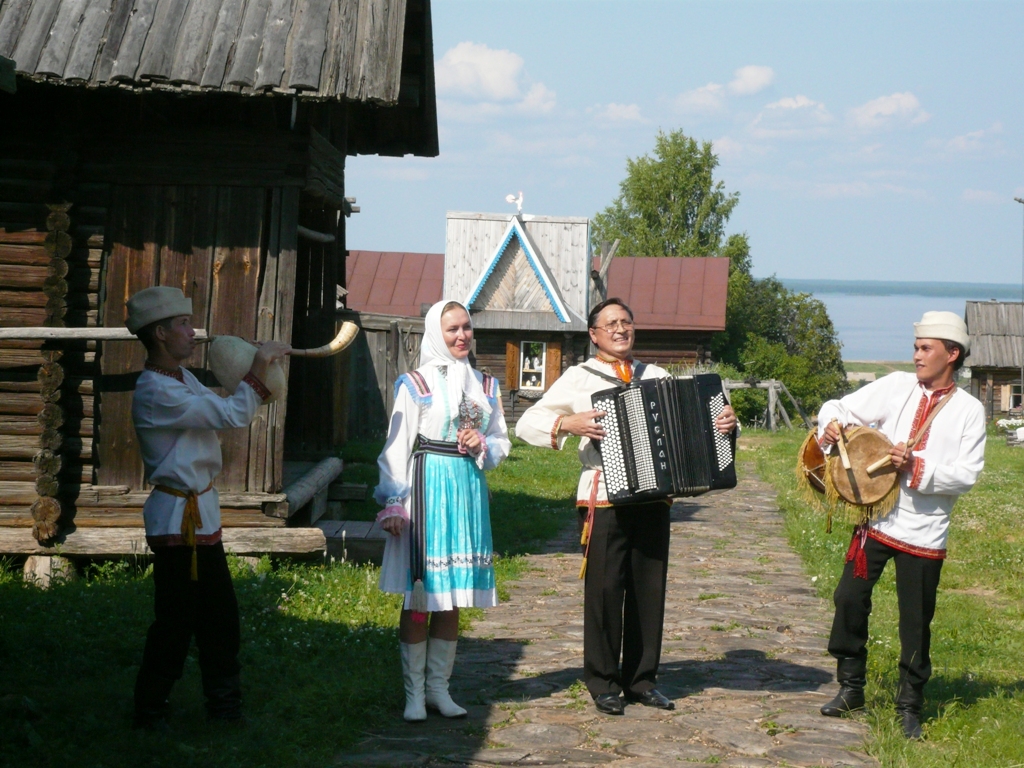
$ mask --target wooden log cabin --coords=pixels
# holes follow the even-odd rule
[[[511,404],[510,419],[519,411],[519,400],[536,401],[565,368],[585,359],[588,344],[587,323],[589,282],[589,219],[581,217],[566,217],[448,212],[447,219],[443,296],[460,299],[472,313],[475,330],[474,344],[475,366],[499,378]]]
[[[436,156],[438,149],[429,0],[51,0],[2,0],[0,9],[0,83],[0,164],[0,328],[123,329],[127,296],[152,284],[176,285],[193,299],[195,328],[253,339],[284,339],[299,347],[319,346],[335,336],[337,287],[345,282],[345,218],[353,210],[343,180],[347,154]],[[145,358],[141,343],[92,339],[86,341],[22,339],[0,341],[0,552],[33,552],[56,541],[67,551],[109,552],[115,540],[137,548],[146,487],[130,414],[132,387]],[[224,469],[217,482],[224,510],[225,541],[260,550],[295,516],[283,493],[288,461],[314,461],[335,452],[344,419],[336,413],[338,359],[291,361],[288,400],[263,408],[251,428],[223,433]],[[204,347],[187,365],[202,378],[206,364]],[[244,530],[267,532],[268,538],[242,536]]]
[[[1011,415],[1019,418],[1022,412],[1022,370],[1024,366],[1024,303],[993,301],[967,301],[965,307],[965,320],[970,338],[971,347],[966,363],[970,371],[970,392],[982,402],[990,419]]]

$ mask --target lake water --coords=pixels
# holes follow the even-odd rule
[[[825,304],[842,344],[842,355],[845,360],[910,361],[913,353],[913,323],[920,320],[924,312],[934,310],[953,311],[963,318],[966,301],[996,299],[1003,301],[1021,301],[1021,285],[1007,284],[937,283],[791,280],[781,279],[782,283],[791,290],[809,293]]]

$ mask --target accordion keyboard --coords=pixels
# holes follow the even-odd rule
[[[633,447],[637,486],[636,491],[648,491],[658,487],[650,441],[647,430],[647,423],[643,393],[640,388],[625,390],[622,395],[622,400],[626,408],[628,432],[628,438]]]
[[[723,471],[732,464],[734,460],[730,438],[716,429],[712,429],[715,449],[719,471]],[[716,394],[708,402],[712,425],[725,409],[725,399],[723,394]]]
[[[621,443],[617,440],[602,440],[600,449],[602,456],[604,478],[608,495],[612,496],[629,490],[629,477]],[[600,418],[598,422],[605,430],[607,434],[618,435],[620,428],[614,395],[609,395],[602,398],[593,398],[592,403],[594,409],[604,411],[606,415]]]

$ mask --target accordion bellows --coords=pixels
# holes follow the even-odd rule
[[[726,405],[723,384],[718,374],[702,374],[690,377],[649,379],[634,382],[628,387],[603,390],[592,395],[592,407],[607,413],[599,420],[607,435],[598,443],[609,502],[617,504],[637,503],[675,496],[694,496],[710,491],[736,487],[734,435],[723,435],[713,424]]]

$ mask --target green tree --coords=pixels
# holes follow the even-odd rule
[[[595,216],[592,224],[593,242],[597,245],[604,241],[620,240],[619,254],[634,256],[719,256],[726,222],[738,201],[738,193],[727,194],[723,183],[714,181],[714,170],[719,164],[710,142],[698,142],[679,130],[666,133],[658,131],[653,157],[645,155],[637,159],[627,159],[627,175],[620,185],[620,194],[610,206]]]
[[[659,132],[653,155],[627,161],[627,175],[613,204],[594,217],[592,234],[595,247],[602,242],[620,239],[618,254],[640,256],[708,256],[729,258],[729,280],[725,330],[714,337],[710,346],[713,357],[744,377],[782,380],[808,410],[816,410],[825,399],[841,393],[846,383],[837,336],[823,304],[807,294],[792,293],[776,277],[754,279],[750,244],[746,233],[725,236],[726,224],[739,199],[738,193],[726,193],[723,182],[713,179],[718,163],[710,142],[698,142],[679,131],[667,133]],[[737,411],[747,422],[763,410],[766,402],[763,391],[737,391]]]

